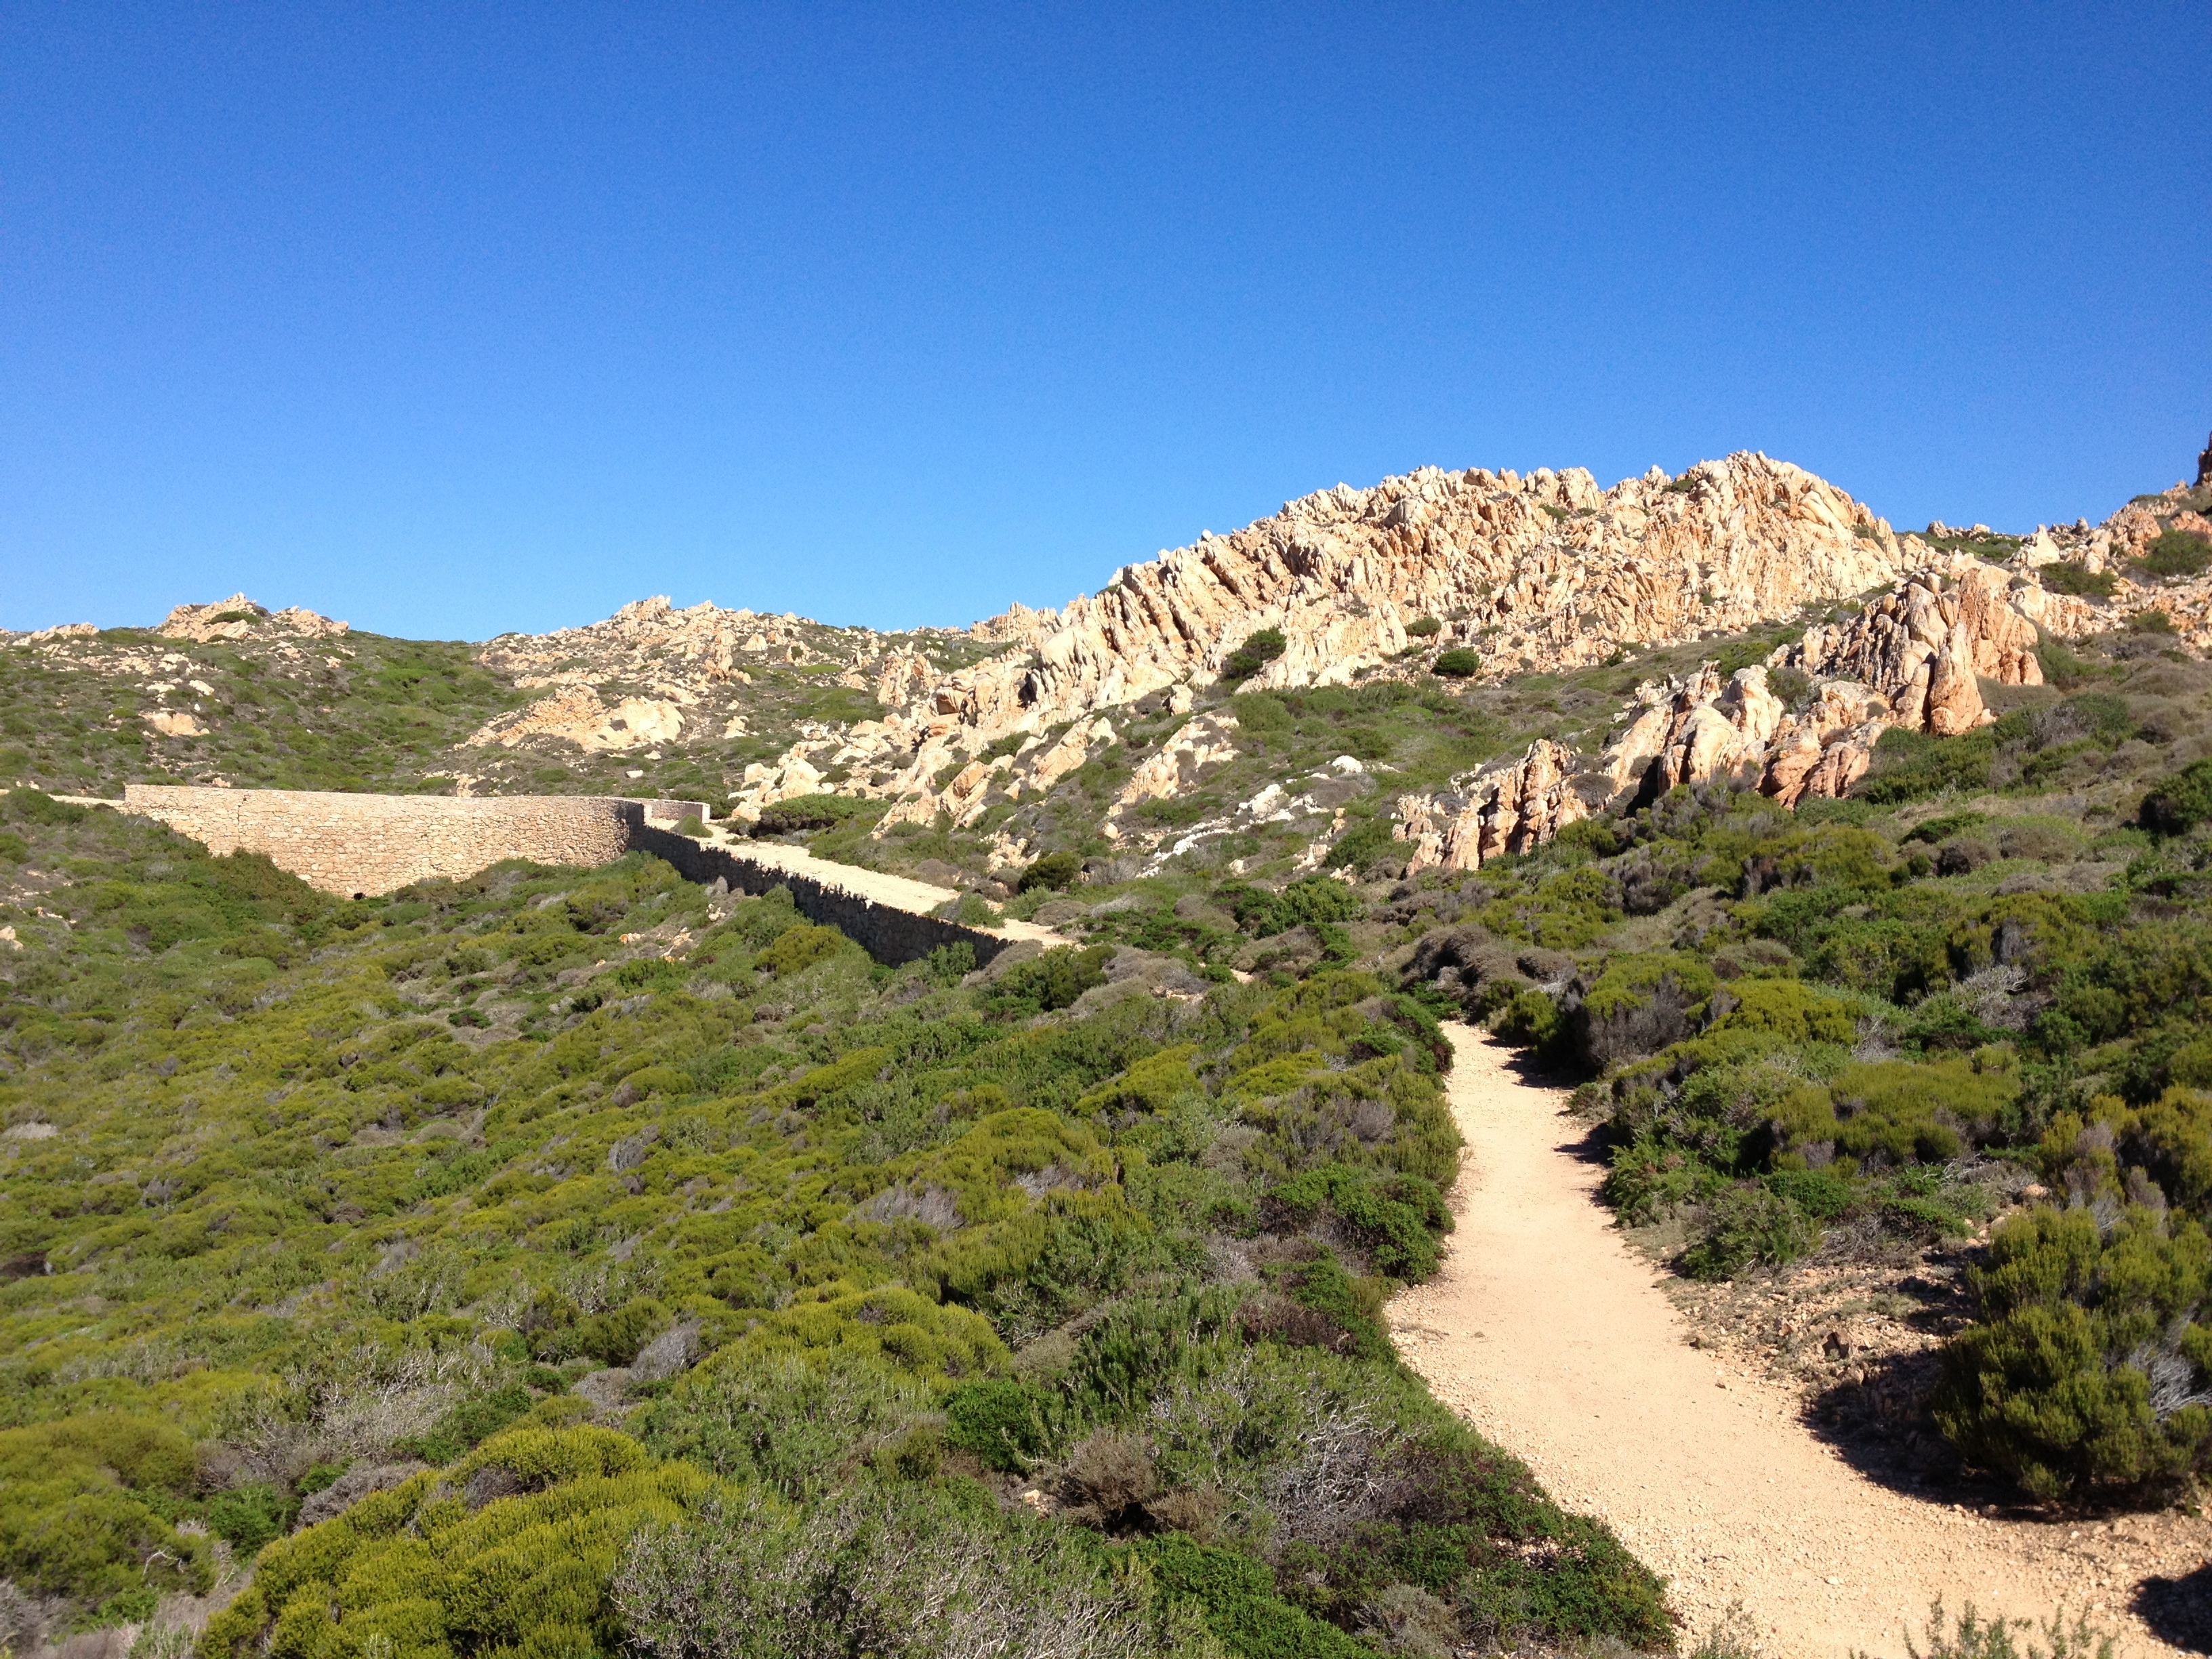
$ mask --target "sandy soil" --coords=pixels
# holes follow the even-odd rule
[[[2015,1616],[2086,1608],[2138,1659],[2176,1653],[2127,1609],[2141,1583],[2153,1574],[2185,1574],[2212,1553],[2212,1522],[2166,1516],[2090,1523],[1992,1517],[1877,1485],[1812,1432],[1799,1395],[1695,1350],[1652,1265],[1630,1249],[1595,1196],[1602,1167],[1583,1152],[1586,1127],[1567,1112],[1565,1093],[1523,1080],[1509,1050],[1475,1030],[1455,1024],[1451,1100],[1470,1152],[1453,1199],[1459,1219],[1441,1274],[1395,1299],[1389,1312],[1401,1351],[1440,1397],[1526,1462],[1563,1505],[1602,1517],[1648,1565],[1664,1576],[1688,1646],[1738,1602],[1767,1652],[1796,1659],[1840,1659],[1854,1649],[1902,1656],[1905,1629],[1920,1630],[1931,1599]]]

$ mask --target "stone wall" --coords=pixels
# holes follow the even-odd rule
[[[586,797],[463,798],[161,786],[132,784],[126,787],[124,811],[157,820],[222,854],[242,850],[258,853],[318,888],[345,896],[381,895],[426,878],[464,878],[507,858],[526,858],[548,865],[596,865],[621,857],[647,823],[672,823],[689,815],[707,816],[704,804]]]
[[[791,891],[796,909],[813,923],[836,927],[867,950],[878,961],[894,966],[924,957],[940,946],[964,943],[972,947],[978,967],[987,963],[1015,941],[939,918],[888,906],[826,882],[804,876],[659,829],[641,825],[632,832],[631,847],[661,856],[689,879],[704,884],[724,880],[731,890],[757,896],[781,885]]]
[[[639,849],[663,858],[687,878],[757,896],[781,885],[791,890],[797,910],[813,922],[839,928],[881,962],[896,966],[953,943],[969,943],[980,966],[1008,946],[1007,939],[884,904],[825,881],[793,873],[673,832],[672,826],[690,817],[709,817],[703,802],[590,797],[453,798],[131,784],[121,810],[157,820],[221,854],[254,851],[319,889],[349,896],[383,895],[423,878],[466,877],[506,859],[526,858],[546,865],[597,865]]]

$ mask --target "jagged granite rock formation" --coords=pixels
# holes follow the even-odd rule
[[[860,723],[835,740],[810,739],[747,781],[734,805],[746,812],[815,786],[830,769],[870,771],[854,793],[892,798],[896,823],[971,813],[986,775],[945,769],[1010,734],[1039,733],[1166,689],[1212,684],[1237,645],[1262,627],[1281,630],[1286,649],[1248,683],[1253,690],[1335,684],[1389,668],[1410,644],[1407,625],[1425,616],[1449,621],[1433,643],[1473,645],[1496,673],[1568,668],[1604,660],[1625,644],[1669,643],[1753,625],[1891,581],[1926,552],[1835,487],[1790,465],[1747,453],[1701,464],[1675,480],[1657,471],[1601,491],[1586,471],[1419,471],[1359,491],[1341,485],[1288,503],[1273,517],[1120,570],[1104,590],[1055,611],[1015,607],[972,629],[975,637],[1016,647],[993,659],[924,681],[914,664],[878,680],[879,696],[908,700],[882,720]]]
[[[1669,478],[1657,470],[1601,491],[1586,471],[1417,471],[1362,490],[1340,486],[1291,501],[1269,518],[1121,569],[1103,591],[1055,611],[1015,605],[958,635],[889,635],[654,599],[588,629],[493,641],[483,660],[550,694],[533,708],[493,720],[475,740],[498,745],[554,736],[588,749],[701,743],[747,730],[728,689],[750,681],[744,662],[795,664],[874,696],[880,718],[799,722],[781,753],[748,764],[729,804],[740,817],[787,798],[830,789],[890,803],[878,833],[902,823],[976,824],[994,804],[1040,794],[1116,741],[1117,708],[1166,694],[1183,710],[1257,629],[1279,629],[1285,648],[1245,684],[1265,690],[1418,674],[1445,647],[1472,647],[1487,679],[1589,666],[1627,649],[1739,631],[1875,589],[1883,596],[1843,621],[1818,623],[1772,662],[1811,683],[1785,699],[1759,671],[1644,686],[1598,757],[1532,753],[1490,769],[1425,809],[1413,840],[1440,859],[1471,860],[1573,821],[1579,806],[1741,770],[1783,803],[1849,791],[1887,726],[1955,735],[1984,719],[1980,682],[2034,683],[2039,635],[2073,635],[2159,608],[2187,644],[2212,649],[2212,577],[2149,582],[2136,562],[2164,530],[2196,527],[2206,502],[2183,488],[2135,501],[2094,529],[2083,520],[2014,538],[1931,524],[1927,538],[1902,536],[1847,494],[1790,464],[1741,453]],[[1109,835],[1133,805],[1185,792],[1237,744],[1233,726],[1200,722],[1145,759],[1108,816]]]
[[[1840,798],[1867,771],[1881,732],[1892,727],[1954,736],[1990,720],[1978,684],[2041,684],[2033,613],[2079,629],[2095,623],[2086,603],[2045,592],[2030,573],[2010,574],[1970,557],[1948,561],[1948,585],[1934,568],[1907,580],[1841,623],[1815,623],[1764,665],[1742,668],[1724,680],[1713,663],[1692,674],[1639,685],[1602,754],[1587,758],[1546,739],[1516,759],[1479,770],[1450,791],[1401,797],[1396,836],[1409,844],[1408,870],[1471,868],[1502,854],[1526,852],[1578,819],[1617,805],[1654,799],[1674,787],[1737,774],[1789,807],[1811,794]],[[1770,669],[1790,669],[1810,685],[1794,709],[1770,686]]]

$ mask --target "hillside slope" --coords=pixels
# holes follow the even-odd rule
[[[885,970],[775,898],[732,902],[640,857],[596,872],[507,866],[362,905],[27,787],[0,797],[0,1609],[18,1644],[76,1624],[199,1616],[256,1549],[256,1587],[208,1627],[207,1656],[720,1650],[686,1584],[715,1582],[750,1630],[802,1631],[834,1602],[852,1644],[934,1652],[906,1617],[952,1585],[1012,1586],[975,1604],[992,1640],[1090,1631],[1088,1651],[1419,1652],[1459,1642],[1666,1644],[1659,1587],[1601,1526],[1559,1512],[1514,1462],[1442,1413],[1395,1362],[1376,1310],[1434,1264],[1455,1145],[1437,1085],[1437,1015],[1478,1019],[1580,1090],[1610,1159],[1604,1198],[1684,1281],[1749,1287],[1763,1358],[1804,1383],[1818,1422],[1915,1491],[2025,1506],[2172,1504],[2212,1466],[2212,1070],[2203,1031],[2212,999],[2211,487],[2139,498],[2099,528],[1898,538],[1826,488],[1754,456],[1673,482],[1422,478],[1339,495],[1146,568],[1063,616],[898,638],[648,602],[592,628],[472,647],[384,641],[240,599],[179,611],[159,630],[18,636],[0,650],[9,769],[55,785],[218,772],[231,782],[750,792],[761,834],[971,890],[1069,945]],[[1668,641],[1716,568],[1743,593],[1735,631]],[[1643,592],[1651,636],[1594,641],[1566,623]],[[1859,1297],[1820,1325],[1778,1311],[1839,1285]],[[1102,677],[1092,645],[1126,626],[1129,669]],[[2142,1582],[2170,1640],[2190,1595]]]

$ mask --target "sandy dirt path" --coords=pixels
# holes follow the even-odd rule
[[[1561,1504],[1604,1518],[1646,1564],[1666,1577],[1687,1647],[1739,1601],[1770,1653],[1794,1659],[1839,1659],[1855,1648],[1899,1656],[1939,1592],[1954,1612],[1971,1599],[1984,1613],[2035,1614],[2095,1604],[2136,1659],[2174,1653],[2123,1610],[2124,1586],[2096,1583],[2097,1568],[2068,1553],[2063,1526],[1998,1520],[1903,1495],[1864,1478],[1804,1426],[1796,1395],[1719,1369],[1712,1355],[1694,1349],[1653,1267],[1628,1248],[1595,1195],[1602,1169],[1577,1152],[1586,1128],[1566,1112],[1565,1092],[1524,1082],[1508,1049],[1470,1027],[1454,1025],[1450,1100],[1470,1151],[1453,1198],[1458,1222],[1438,1277],[1395,1298],[1389,1313],[1400,1350],[1439,1397],[1526,1462]]]

